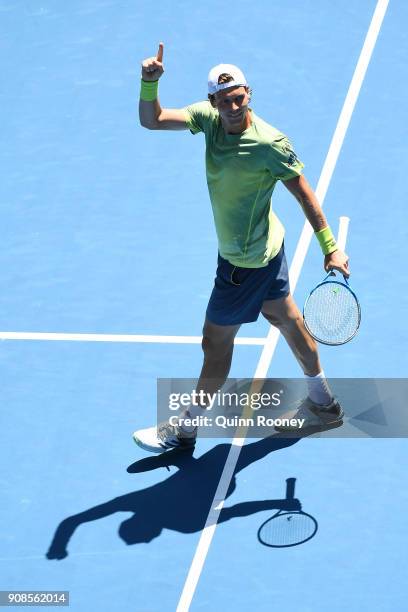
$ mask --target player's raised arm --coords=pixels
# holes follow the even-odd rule
[[[163,109],[160,104],[158,97],[158,82],[164,71],[163,62],[163,52],[164,46],[161,42],[156,56],[145,59],[142,63],[141,88],[139,107],[139,116],[141,125],[147,129],[160,130],[179,130],[188,129],[186,121],[185,112],[181,109]]]

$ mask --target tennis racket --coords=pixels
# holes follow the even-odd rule
[[[258,531],[258,539],[263,545],[278,548],[289,547],[302,544],[309,540],[316,534],[318,527],[317,522],[315,518],[299,509],[285,511],[280,510],[262,524]],[[295,486],[296,478],[288,478],[286,481],[286,499],[289,508],[292,501],[294,507],[299,507],[299,503],[294,498]]]
[[[344,282],[337,280],[335,272],[331,271],[310,293],[303,308],[303,316],[306,329],[315,340],[326,345],[340,345],[349,342],[356,334],[359,328],[361,319],[361,308],[357,297],[344,276]]]
[[[346,277],[339,281],[334,271],[330,271],[324,279],[311,291],[304,304],[303,315],[305,327],[311,336],[317,341],[326,345],[340,345],[349,342],[356,334],[359,328],[361,320],[361,309],[357,296],[351,288]],[[344,251],[346,233],[349,219],[343,216],[340,220],[340,228],[338,242],[340,248]]]

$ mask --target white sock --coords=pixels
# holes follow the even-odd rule
[[[185,412],[189,411],[188,412],[192,418],[204,415],[205,409],[206,411],[206,406],[196,405],[190,405]]]
[[[329,387],[323,370],[315,376],[311,376],[305,375],[308,387],[309,397],[313,403],[322,405],[326,406],[330,404],[333,400],[333,395]]]
[[[185,419],[190,420],[203,415],[205,410],[205,406],[200,406],[190,405],[187,409],[182,412],[179,418],[179,424],[182,429],[187,432],[192,432],[196,427],[190,424],[187,425],[184,420]]]

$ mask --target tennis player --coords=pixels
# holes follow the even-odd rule
[[[141,126],[153,130],[188,130],[193,134],[204,133],[206,143],[206,170],[208,186],[218,240],[218,264],[214,287],[207,307],[202,340],[204,362],[196,390],[214,394],[224,384],[230,369],[235,337],[242,323],[257,321],[260,313],[282,333],[305,375],[308,386],[308,396],[294,412],[285,417],[305,419],[303,427],[317,426],[322,427],[341,424],[344,412],[330,390],[321,365],[316,344],[304,327],[303,318],[290,293],[287,264],[284,249],[284,228],[272,209],[271,196],[277,182],[281,181],[297,200],[314,231],[323,253],[325,270],[334,269],[349,277],[348,257],[339,249],[316,197],[303,174],[303,166],[286,135],[257,116],[250,106],[251,90],[242,71],[234,65],[220,64],[210,70],[208,78],[208,100],[192,104],[182,109],[162,108],[158,96],[158,82],[163,73],[163,43],[159,44],[158,54],[143,61],[139,111]],[[134,432],[133,437],[137,444],[148,451],[161,452],[173,447],[191,447],[195,442],[197,429],[191,425],[190,419],[204,414],[204,406],[188,406],[175,425],[167,423]],[[296,427],[281,427],[285,431],[296,431]]]

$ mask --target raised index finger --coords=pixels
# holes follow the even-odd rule
[[[160,42],[156,58],[160,63],[162,63],[163,57],[163,52],[164,46],[162,42]]]

